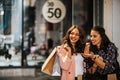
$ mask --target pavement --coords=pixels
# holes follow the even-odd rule
[[[35,77],[29,76],[23,76],[19,77],[21,76],[9,77],[0,77],[0,80],[60,80],[60,76],[50,76],[45,74],[41,72],[39,71],[41,70],[36,70],[39,72],[36,72],[36,76]]]

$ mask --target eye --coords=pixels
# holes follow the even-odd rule
[[[79,33],[77,33],[71,32],[70,34],[72,35],[79,36]]]
[[[90,39],[92,36],[93,35],[90,35]]]
[[[94,35],[90,35],[90,37],[96,38],[98,36]]]
[[[69,34],[74,35],[74,33],[72,32]]]
[[[94,35],[92,36],[95,38],[98,36]]]

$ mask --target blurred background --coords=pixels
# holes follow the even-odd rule
[[[80,26],[84,29],[86,37],[86,40],[89,40],[89,33],[91,28],[96,25],[100,25],[104,27],[106,30],[106,32],[110,39],[115,43],[118,48],[120,48],[120,36],[116,36],[119,34],[120,26],[119,28],[120,23],[119,22],[120,18],[119,13],[120,15],[120,0],[68,0],[17,0],[0,0],[0,72],[1,76],[9,75],[11,74],[7,74],[12,70],[20,72],[22,74],[21,70],[24,68],[30,70],[33,75],[36,75],[36,70],[40,69],[42,65],[54,47],[60,45],[62,39],[66,32],[68,28],[75,24]],[[8,72],[4,72],[7,68]],[[118,58],[119,62],[120,62],[119,56]],[[29,74],[27,71],[25,74]]]

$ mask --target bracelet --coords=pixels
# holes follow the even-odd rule
[[[91,60],[95,61],[96,57],[96,56]]]

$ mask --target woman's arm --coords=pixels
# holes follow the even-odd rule
[[[94,53],[93,52],[89,53],[91,54],[91,58],[95,63],[95,64],[101,68],[102,69],[104,69],[105,65],[105,61],[104,63],[102,57],[94,55]]]
[[[70,65],[71,65],[71,61],[72,63],[70,56],[69,58],[69,54],[66,50],[66,48],[65,50],[63,46],[62,46],[58,49],[57,54],[59,56],[59,60],[61,68],[65,70],[68,70]]]
[[[105,65],[105,64],[102,59],[98,57],[95,55],[94,54],[94,53],[89,50],[90,46],[90,44],[86,44],[84,51],[84,52],[83,56],[86,57],[90,58],[94,61],[96,65],[103,69],[104,69]]]

